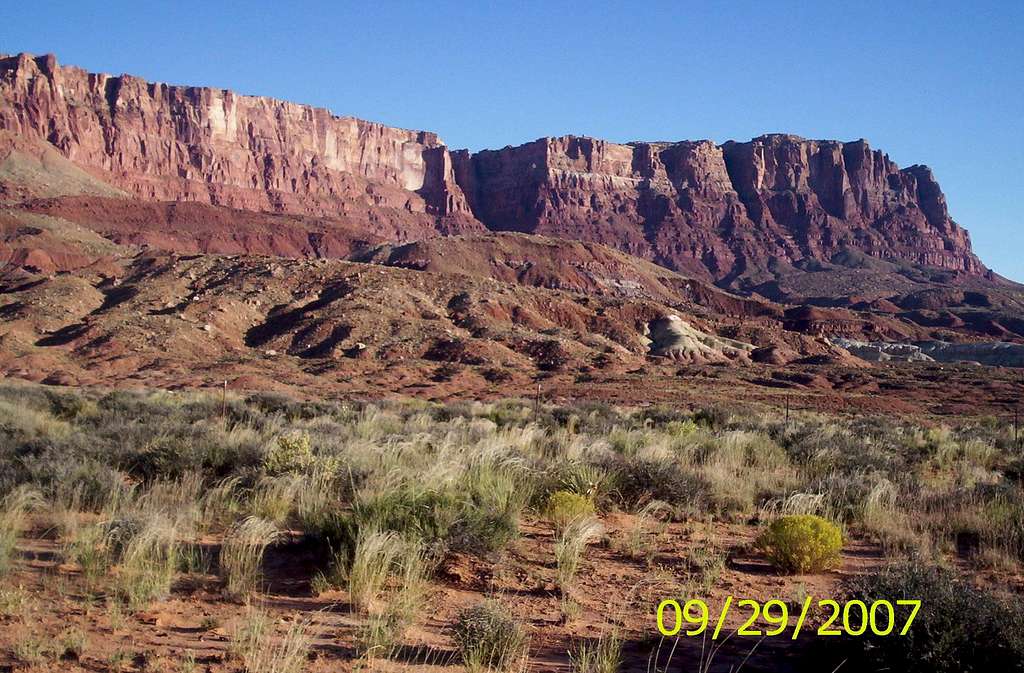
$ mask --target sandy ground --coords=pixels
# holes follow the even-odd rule
[[[841,598],[843,581],[859,573],[875,571],[885,563],[879,547],[854,538],[844,547],[841,564],[832,571],[812,575],[780,576],[752,548],[756,528],[744,524],[678,522],[645,536],[650,548],[643,558],[632,558],[625,548],[636,517],[614,512],[603,517],[605,536],[589,548],[572,595],[579,606],[567,620],[554,580],[553,535],[548,524],[524,521],[519,538],[504,552],[488,560],[458,555],[445,560],[422,611],[422,621],[408,629],[403,647],[392,659],[367,662],[356,653],[355,635],[362,620],[352,612],[345,592],[333,591],[314,598],[308,585],[315,568],[310,549],[299,540],[273,548],[265,558],[267,591],[253,599],[281,620],[309,619],[316,637],[306,670],[313,672],[367,670],[460,670],[447,629],[460,609],[492,596],[503,602],[531,631],[530,670],[569,671],[568,651],[581,640],[596,638],[614,628],[624,640],[624,671],[648,671],[656,659],[660,669],[671,659],[671,671],[730,671],[745,661],[742,671],[820,671],[826,655],[802,656],[815,647],[813,629],[822,618],[812,613],[801,637],[793,642],[790,629],[777,638],[731,637],[722,644],[696,638],[660,639],[654,613],[662,598],[704,598],[714,615],[729,594],[735,601],[780,599],[791,606],[791,628],[803,597]],[[136,614],[112,615],[103,592],[88,596],[76,568],[61,564],[59,544],[51,539],[21,539],[14,569],[0,584],[6,590],[22,587],[30,598],[27,608],[0,618],[0,670],[116,671],[145,671],[179,671],[187,653],[193,654],[199,670],[215,672],[241,670],[241,664],[228,656],[230,633],[246,610],[242,605],[222,599],[219,580],[213,575],[180,575],[171,596]],[[35,638],[54,644],[68,628],[82,631],[88,640],[80,659],[50,660],[32,669],[17,660],[12,651],[20,640]],[[705,584],[692,561],[705,549],[720,549],[727,558],[723,570]],[[730,610],[722,635],[740,628],[750,612]]]

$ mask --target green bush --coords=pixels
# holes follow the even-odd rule
[[[76,391],[61,392],[51,391],[45,391],[50,402],[53,415],[62,420],[71,421],[81,419],[88,419],[98,415],[98,407],[95,402]]]
[[[552,485],[552,490],[566,491],[587,497],[598,502],[606,496],[611,482],[611,476],[608,471],[597,465],[578,461],[561,464],[551,473]]]
[[[594,502],[588,497],[568,491],[560,490],[552,493],[549,497],[544,511],[545,515],[559,531],[565,529],[568,524],[576,519],[593,514],[595,510]]]
[[[705,506],[709,497],[709,486],[706,480],[692,471],[683,469],[675,460],[633,458],[622,462],[615,466],[613,484],[620,505],[627,509],[640,508],[648,502],[655,500],[664,502],[678,510],[695,509]]]
[[[459,519],[451,529],[446,541],[450,550],[479,554],[485,554],[499,551],[512,541],[518,534],[518,526],[517,519],[511,512],[494,510],[475,506],[462,508]]]
[[[295,472],[309,471],[315,460],[311,445],[309,433],[303,433],[296,435],[283,435],[278,437],[276,444],[269,449],[265,457],[264,465],[267,472],[274,475]]]
[[[528,646],[528,638],[524,627],[509,615],[507,608],[494,601],[487,601],[482,604],[460,611],[453,629],[453,639],[468,670],[474,672],[487,670],[500,671],[511,670],[526,657]]]
[[[845,644],[853,670],[886,670],[907,673],[967,673],[987,671],[1024,671],[1024,609],[1018,601],[1005,600],[991,592],[974,587],[948,570],[914,560],[894,566],[880,573],[859,577],[850,584],[851,598],[857,598],[869,605],[876,600],[887,600],[894,604],[900,599],[921,600],[921,607],[907,634],[903,636],[873,636],[870,628],[863,636],[847,638]],[[897,611],[898,619],[905,613]]]
[[[772,522],[769,526],[759,537],[757,543],[773,565],[784,572],[804,573],[824,570],[838,561],[843,542],[842,534],[838,526],[816,515],[792,515],[782,517]]]
[[[483,554],[500,550],[516,536],[518,531],[518,515],[514,508],[461,493],[457,489],[425,490],[415,485],[407,485],[370,497],[356,504],[353,523],[356,529],[369,525],[384,531],[391,531],[419,540],[435,551],[458,551],[477,554]]]

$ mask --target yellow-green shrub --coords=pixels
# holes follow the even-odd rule
[[[318,471],[329,477],[334,475],[338,471],[339,462],[336,456],[318,456],[313,451],[309,434],[305,432],[295,435],[282,435],[277,438],[276,446],[271,446],[264,457],[264,467],[267,473],[273,475],[296,474],[307,474]]]
[[[311,447],[310,436],[306,433],[295,435],[282,435],[277,438],[276,446],[272,446],[268,451],[264,461],[267,472],[271,474],[280,474],[292,472],[302,472],[308,470],[316,459]]]
[[[595,510],[593,501],[585,496],[560,489],[549,496],[545,510],[545,514],[557,530],[561,531],[571,522],[575,519],[593,514]]]
[[[838,526],[823,518],[815,515],[789,515],[775,520],[758,538],[758,546],[766,555],[773,565],[784,572],[801,573],[821,571],[838,562],[843,542],[842,533]]]

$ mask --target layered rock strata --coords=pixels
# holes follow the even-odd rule
[[[971,250],[968,233],[950,218],[942,191],[927,166],[899,167],[865,142],[816,141],[778,134],[719,145],[709,141],[619,144],[583,137],[544,138],[521,146],[477,152],[449,151],[434,133],[396,129],[307,106],[211,88],[170,86],[125,75],[115,77],[57,64],[55,57],[22,55],[0,58],[0,134],[48,144],[72,162],[117,188],[144,200],[201,202],[250,211],[268,211],[349,221],[386,240],[414,240],[432,235],[491,230],[508,230],[602,243],[723,286],[747,290],[818,261],[855,258],[848,252],[967,274],[987,272]]]
[[[744,280],[750,284],[767,279],[778,264],[798,264],[807,260],[828,260],[847,249],[860,250],[872,256],[974,274],[986,271],[971,249],[969,235],[950,218],[942,192],[927,166],[902,169],[862,140],[847,142],[806,140],[792,135],[766,135],[748,142],[717,145],[709,141],[619,144],[575,136],[542,139],[522,146],[475,153],[455,152],[455,173],[475,215],[490,229],[517,231],[601,242],[667,266],[727,281]]]

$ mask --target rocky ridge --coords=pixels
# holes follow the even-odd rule
[[[574,136],[541,139],[526,145],[476,153],[456,152],[453,156],[458,180],[475,215],[489,228],[599,241],[658,263],[732,285],[751,286],[773,277],[774,267],[810,259],[828,261],[849,248],[874,256],[971,274],[985,273],[985,268],[971,251],[968,234],[950,218],[942,192],[928,167],[912,166],[903,170],[863,140],[848,142],[806,140],[792,135],[772,134],[748,142],[717,145],[710,141],[620,144]]]
[[[321,217],[384,233],[384,240],[407,241],[442,234],[508,230],[602,243],[733,290],[756,288],[810,262],[841,260],[851,252],[975,277],[987,271],[971,250],[968,233],[950,218],[941,189],[927,166],[899,167],[865,142],[818,141],[778,134],[718,145],[709,141],[619,144],[585,137],[544,138],[521,146],[480,152],[450,151],[434,133],[391,128],[307,106],[211,88],[170,86],[127,75],[116,77],[57,64],[56,57],[23,55],[0,58],[0,134],[49,144],[73,163],[120,190],[144,200],[200,202],[239,209]]]
[[[141,199],[196,201],[235,208],[332,217],[341,217],[370,210],[403,212],[417,217],[406,219],[435,221],[442,230],[478,227],[454,178],[449,152],[434,133],[398,129],[349,117],[336,117],[325,109],[205,87],[183,87],[149,82],[126,74],[117,77],[59,65],[52,54],[38,58],[25,54],[0,58],[0,129],[21,139],[43,139],[72,161],[94,172],[113,185]]]
[[[830,341],[858,358],[871,362],[914,362],[973,363],[981,365],[1009,367],[1024,367],[1024,345],[1004,342],[952,343],[941,341],[924,341],[913,343],[883,342],[868,342],[842,338],[835,338]]]

